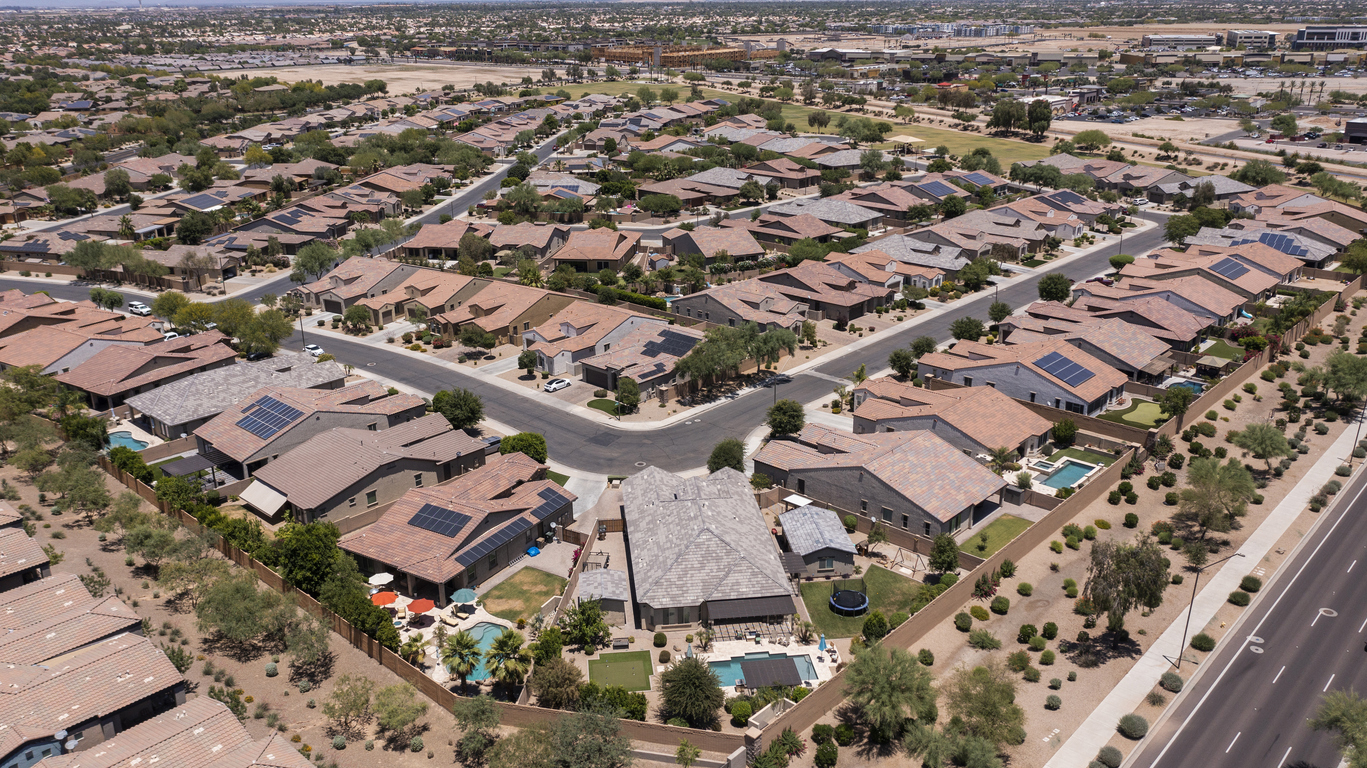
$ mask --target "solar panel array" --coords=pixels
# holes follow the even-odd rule
[[[1274,232],[1262,231],[1255,237],[1245,237],[1236,239],[1231,242],[1231,246],[1259,242],[1286,254],[1302,258],[1310,255],[1308,249],[1298,245],[1296,239],[1288,235]]]
[[[303,415],[302,411],[279,401],[269,396],[264,396],[248,407],[247,414],[236,423],[237,426],[262,439],[269,439],[285,427]]]
[[[1062,203],[1078,203],[1086,201],[1082,196],[1070,190],[1059,190],[1044,196]]]
[[[918,186],[922,189],[937,197],[951,196],[958,190],[954,187],[941,181],[935,180]]]
[[[511,521],[506,525],[492,533],[472,548],[456,557],[457,564],[468,567],[473,564],[529,529],[534,525],[533,521],[520,517]]]
[[[543,499],[542,503],[532,510],[532,514],[538,521],[544,519],[558,510],[568,501],[567,497],[554,488],[545,488],[538,492],[538,496]]]
[[[1231,280],[1236,280],[1250,271],[1248,267],[1231,258],[1225,258],[1211,267],[1211,271],[1221,276]]]
[[[974,172],[962,177],[966,180],[978,186],[991,186],[993,183],[992,179],[979,172]]]
[[[1053,352],[1035,361],[1035,365],[1069,386],[1075,387],[1093,378],[1095,374],[1081,365],[1074,362],[1057,352]]]
[[[428,503],[423,505],[407,523],[452,539],[471,521],[471,516]]]
[[[182,201],[182,204],[188,207],[203,210],[217,206],[222,206],[223,200],[211,194],[200,194]]]
[[[660,332],[660,340],[652,340],[645,343],[642,349],[643,354],[652,358],[662,354],[681,358],[687,355],[698,342],[697,338],[673,331],[666,330]]]

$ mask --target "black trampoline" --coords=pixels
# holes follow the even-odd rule
[[[838,615],[849,617],[863,615],[868,609],[869,603],[863,578],[837,581],[833,583],[830,601],[831,610]]]

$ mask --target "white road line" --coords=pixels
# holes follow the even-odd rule
[[[1353,562],[1347,570],[1346,573],[1351,573],[1351,572],[1357,561],[1358,560],[1354,560]]]
[[[1273,683],[1274,684],[1279,680],[1280,676],[1286,668],[1286,666],[1283,666],[1274,678]]]
[[[1241,734],[1241,732],[1235,734],[1236,735],[1227,748],[1225,752],[1228,754],[1237,740]]]
[[[1332,674],[1325,686],[1322,692],[1326,692],[1331,684],[1336,674]]]
[[[1290,746],[1281,760],[1277,764],[1277,768],[1280,768],[1285,765],[1291,751]]]
[[[1319,612],[1317,612],[1315,617],[1312,621],[1312,625],[1310,626],[1314,627],[1318,620],[1323,614]]]
[[[1360,626],[1359,633],[1363,632],[1364,629],[1367,629],[1367,619],[1365,619],[1362,626]]]

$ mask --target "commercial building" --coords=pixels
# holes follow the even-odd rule
[[[1367,47],[1367,25],[1312,25],[1297,30],[1291,38],[1291,47],[1293,51],[1325,51],[1342,49]]]
[[[1276,47],[1277,34],[1273,31],[1241,29],[1243,30],[1229,30],[1225,36],[1225,44],[1232,48],[1244,47],[1248,49],[1270,49]]]
[[[1218,34],[1201,35],[1197,34],[1169,34],[1165,35],[1144,35],[1141,39],[1141,46],[1145,48],[1162,48],[1182,50],[1186,49],[1219,46],[1222,42],[1222,35]]]

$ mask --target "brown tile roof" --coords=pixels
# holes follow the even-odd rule
[[[99,602],[91,596],[75,574],[68,573],[51,576],[0,593],[0,631],[11,631],[42,622],[50,616],[78,608],[87,608]]]
[[[889,377],[868,380],[854,389],[855,393],[867,392],[869,396],[855,411],[853,415],[878,422],[889,419],[934,417],[943,420],[988,450],[1002,446],[1015,447],[1029,439],[1043,434],[1052,427],[1052,423],[992,387],[969,387],[951,390],[932,391],[901,382]]]
[[[564,246],[552,257],[558,261],[618,261],[634,253],[641,239],[641,233],[632,231],[617,231],[606,228],[578,230],[571,233]]]
[[[404,265],[398,262],[380,258],[355,257],[346,260],[316,282],[301,287],[301,291],[315,295],[330,293],[343,300],[365,295],[374,286]]]
[[[427,269],[420,269],[402,283],[386,293],[378,296],[360,299],[358,303],[373,309],[377,309],[410,299],[421,305],[431,313],[434,309],[443,308],[448,300],[477,279],[451,272],[443,272]]]
[[[489,236],[489,241],[498,249],[510,248],[515,249],[523,245],[530,245],[538,249],[546,248],[554,235],[558,232],[562,239],[568,236],[569,232],[567,228],[551,224],[536,225],[530,222],[524,222],[514,225],[498,225]]]
[[[465,234],[469,231],[486,238],[493,228],[486,224],[474,223],[460,219],[453,219],[443,224],[427,224],[422,227],[413,238],[403,244],[403,248],[416,250],[434,248],[454,249]]]
[[[666,244],[675,243],[675,254],[701,252],[706,258],[714,258],[719,251],[724,251],[737,261],[762,258],[766,252],[749,231],[743,228],[723,228],[707,226],[700,226],[691,231],[675,228],[664,233],[662,237]],[[684,244],[690,241],[698,250],[693,250]]]
[[[713,287],[688,295],[686,299],[705,296],[721,304],[741,317],[742,321],[755,322],[763,326],[775,324],[779,327],[791,329],[805,319],[806,305],[793,300],[783,294],[778,286],[752,279]],[[689,305],[701,308],[704,304],[690,301]]]
[[[8,663],[24,665],[40,663],[118,634],[139,631],[142,619],[116,596],[110,596],[42,616],[40,620],[25,627],[14,629],[0,636],[0,664]]]
[[[1100,318],[1085,324],[1067,334],[1064,338],[1071,340],[1079,340],[1093,346],[1140,371],[1168,351],[1169,346],[1134,325],[1117,318]]]
[[[859,273],[864,280],[881,284],[891,276],[918,277],[933,280],[937,277],[943,277],[946,273],[940,269],[915,265],[900,261],[881,250],[870,250],[857,253],[844,254],[834,253],[827,257],[826,263],[840,263]]]
[[[811,214],[800,214],[795,216],[781,217],[765,215],[754,221],[742,219],[727,219],[722,222],[722,227],[737,227],[774,236],[796,239],[825,237],[845,231],[827,224]]]
[[[672,371],[675,363],[683,356],[665,353],[663,344],[665,332],[677,339],[681,337],[691,338],[695,344],[704,338],[703,332],[679,325],[667,326],[651,323],[637,328],[621,339],[610,351],[582,360],[583,365],[606,370],[614,370],[622,377],[628,377],[638,382],[650,380]]]
[[[1074,347],[1062,338],[1033,344],[1007,345],[996,344],[990,345],[969,341],[961,341],[949,350],[927,354],[920,359],[922,369],[929,367],[953,371],[971,370],[982,367],[1016,364],[1025,367],[1086,402],[1091,402],[1124,384],[1128,377],[1100,360]],[[1036,362],[1052,352],[1058,352],[1077,364],[1091,371],[1094,375],[1076,386],[1070,385],[1039,367]]]
[[[1124,301],[1145,297],[1167,299],[1172,295],[1177,295],[1217,317],[1227,317],[1244,304],[1244,298],[1201,277],[1193,276],[1168,280],[1124,278],[1113,286],[1105,286],[1099,283],[1083,283],[1075,286],[1074,290],[1082,294]]]
[[[613,307],[586,301],[575,301],[541,325],[523,334],[535,333],[536,337],[523,337],[533,341],[527,348],[552,357],[564,351],[576,352],[595,347],[602,338],[633,318],[649,318],[650,316],[620,307]],[[661,325],[665,320],[658,320]]]
[[[191,373],[236,357],[236,351],[227,345],[228,338],[218,330],[174,339],[145,346],[114,345],[104,348],[69,372],[58,374],[56,378],[63,383],[80,390],[107,397]]]
[[[47,558],[39,544],[27,535],[22,528],[0,528],[0,578],[25,571],[39,565],[47,565]],[[0,723],[5,722],[0,718]]]
[[[337,545],[343,550],[380,561],[401,571],[429,581],[444,583],[464,571],[465,567],[456,562],[457,557],[515,518],[524,517],[543,502],[540,491],[553,488],[573,502],[578,497],[544,478],[545,467],[520,452],[491,457],[489,463],[441,486],[412,489],[390,507],[376,523],[343,536]],[[423,505],[429,503],[466,515],[469,519],[461,530],[449,537],[407,523]]]
[[[806,260],[794,267],[765,274],[756,279],[773,285],[778,291],[789,298],[809,304],[817,302],[846,307],[889,296],[890,288],[853,279],[828,264],[821,262]]]
[[[505,327],[551,292],[545,290],[502,281],[493,281],[458,309],[435,316],[440,322],[455,326],[472,322],[490,333]]]

